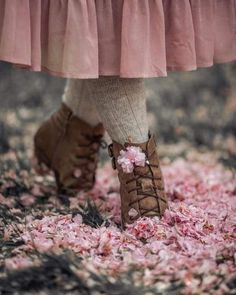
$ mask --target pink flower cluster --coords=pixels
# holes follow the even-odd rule
[[[123,150],[120,151],[120,154],[117,160],[118,164],[121,165],[122,168],[125,173],[129,173],[133,172],[134,166],[134,165],[143,167],[145,166],[146,156],[145,154],[140,147],[132,146],[128,146],[125,151]]]

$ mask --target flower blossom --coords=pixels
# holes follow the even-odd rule
[[[132,146],[130,146],[126,148],[126,151],[122,150],[121,149],[120,154],[117,161],[119,165],[121,165],[122,168],[125,173],[132,173],[135,165],[138,166],[144,167],[145,166],[146,156],[145,154],[140,147]]]

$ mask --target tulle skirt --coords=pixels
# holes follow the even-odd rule
[[[37,71],[45,71],[58,76],[72,78],[95,78],[101,75],[117,75],[121,77],[153,77],[166,76],[168,71],[188,71],[203,67],[208,67],[216,63],[222,63],[236,60],[236,0],[0,0],[0,60],[6,61]]]

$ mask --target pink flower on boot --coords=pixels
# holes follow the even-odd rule
[[[125,151],[123,150],[120,151],[120,155],[117,160],[118,164],[121,165],[122,168],[125,173],[129,173],[133,172],[134,166],[134,165],[144,167],[145,165],[146,157],[145,153],[143,153],[141,148],[140,147],[130,146],[128,147],[127,147]]]

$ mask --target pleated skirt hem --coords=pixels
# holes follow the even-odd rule
[[[146,77],[159,77],[166,76],[169,71],[191,71],[204,67],[209,67],[216,63],[224,63],[236,60],[236,0],[144,0],[140,1],[134,0],[39,0],[35,1],[27,0],[0,0],[0,60],[10,62],[21,68],[27,68],[34,71],[44,71],[56,76],[68,78],[96,78],[100,76],[113,75],[127,78]]]

